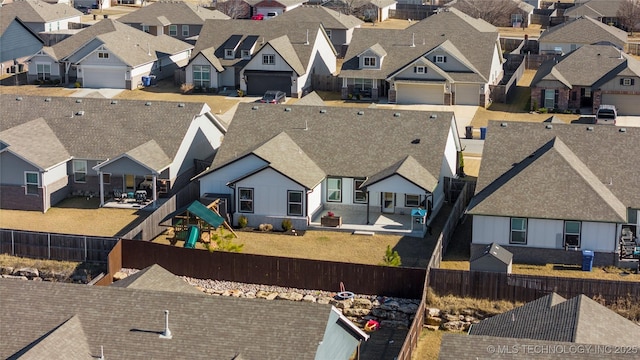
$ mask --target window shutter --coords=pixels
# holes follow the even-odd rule
[[[414,73],[417,73],[417,66],[414,66]]]
[[[631,86],[634,86],[635,81],[636,80],[632,78],[631,81]]]
[[[445,62],[447,62],[447,58],[445,55],[443,58],[443,62],[447,63]]]
[[[620,85],[624,85],[624,78],[621,78],[620,81]]]
[[[554,101],[554,108],[559,108],[559,103],[558,105],[559,97],[559,90],[555,90]]]

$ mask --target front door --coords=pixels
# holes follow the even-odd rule
[[[382,201],[382,212],[385,213],[394,213],[395,207],[394,208],[395,198],[395,194],[391,192],[383,192]]]
[[[131,175],[127,174],[125,176],[124,174],[125,182],[125,190],[126,192],[130,192],[135,191],[135,175]]]

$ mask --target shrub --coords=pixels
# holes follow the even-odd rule
[[[273,225],[268,223],[264,224],[260,224],[258,228],[260,230],[258,231],[268,232],[273,230]]]
[[[239,89],[238,88],[237,93],[238,97],[243,97],[245,96],[245,92],[243,90]]]
[[[238,226],[241,228],[245,228],[248,224],[248,220],[246,216],[242,215],[241,215],[238,220]]]
[[[538,102],[535,100],[533,100],[533,108],[532,106],[533,111],[538,111]]]
[[[399,267],[401,264],[401,259],[397,251],[392,250],[390,245],[387,245],[387,246],[384,257],[383,258],[383,265],[388,266],[395,267]]]
[[[183,83],[180,87],[180,91],[184,94],[191,93],[189,92],[193,91],[194,85],[192,84]]]
[[[283,231],[287,232],[291,231],[293,227],[292,223],[290,219],[283,219],[281,225]]]
[[[76,88],[80,88],[81,87],[81,83],[77,81],[74,83],[74,87]]]
[[[548,111],[548,109],[543,107],[544,108],[539,108],[538,111],[540,113],[547,113]]]

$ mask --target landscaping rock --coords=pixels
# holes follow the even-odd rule
[[[353,302],[352,307],[358,309],[371,309],[373,305],[372,304],[371,300],[362,298],[357,298],[353,300]]]
[[[339,309],[341,309],[350,308],[353,302],[353,300],[349,299],[345,300],[341,300],[331,299],[329,303],[335,307]]]
[[[395,328],[398,329],[407,329],[409,325],[408,322],[404,321],[390,320],[382,320],[380,323],[381,327]]]
[[[307,294],[302,299],[302,301],[307,302],[315,303],[316,302],[316,298],[314,296]]]
[[[1,278],[14,279],[23,280],[27,280],[29,279],[25,276],[9,275],[0,275]]]
[[[426,311],[427,309],[428,316],[435,317],[439,317],[441,314],[441,310],[437,308],[427,308]]]
[[[128,275],[126,273],[119,271],[113,275],[113,282],[121,280],[127,277]]]
[[[295,301],[299,301],[302,300],[303,296],[303,295],[298,293],[292,292],[288,293],[278,293],[276,297],[276,299],[283,300]]]
[[[0,275],[9,275],[13,274],[14,270],[14,268],[13,267],[5,266],[0,266]]]
[[[400,306],[398,310],[406,314],[415,314],[418,308],[418,305],[411,303],[407,303],[409,304],[404,304]]]
[[[266,292],[261,290],[256,293],[256,297],[259,298],[269,300],[274,300],[278,295],[278,293],[272,292]]]
[[[460,321],[461,320],[459,315],[447,314],[445,314],[441,317],[448,322],[456,321]]]
[[[426,325],[437,326],[439,327],[442,324],[443,320],[439,317],[432,316],[428,316],[425,320]]]
[[[465,316],[462,320],[466,322],[473,323],[478,320],[472,316]]]
[[[39,277],[39,273],[38,269],[28,267],[25,267],[17,269],[12,273],[12,275],[19,276],[24,276],[28,278],[32,278]]]
[[[438,326],[426,325],[422,326],[427,329],[432,331],[436,331],[439,330],[440,327]]]
[[[442,323],[442,328],[443,328],[448,331],[460,331],[465,330],[465,325],[468,329],[468,324],[462,321],[458,320],[454,321],[450,321],[443,324]]]
[[[397,311],[398,310],[400,306],[398,302],[399,301],[392,300],[388,300],[386,301],[380,305],[380,308],[384,310],[395,311]]]
[[[388,315],[389,312],[380,308],[373,308],[371,312],[371,315],[382,319],[386,319]]]
[[[356,308],[347,308],[343,310],[343,314],[346,316],[363,316],[368,315],[371,311],[370,309]]]
[[[256,294],[253,292],[250,291],[244,294],[244,298],[249,298],[251,299],[256,298]]]
[[[333,299],[333,298],[325,296],[322,296],[317,298],[317,303],[320,304],[330,304]]]

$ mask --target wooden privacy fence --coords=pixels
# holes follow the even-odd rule
[[[640,285],[636,282],[542,276],[484,272],[474,272],[459,270],[437,269],[431,269],[429,276],[429,285],[437,295],[453,295],[463,297],[469,297],[493,300],[504,300],[514,302],[527,302],[535,300],[554,291],[567,299],[582,294],[592,298],[596,296],[602,297],[605,301],[610,302],[629,296],[633,299],[640,299]]]
[[[628,53],[636,56],[640,55],[640,43],[630,43],[632,42],[628,43]]]
[[[291,258],[224,252],[214,252],[157,244],[149,242],[122,239],[121,267],[141,269],[154,264],[158,264],[176,275],[205,279],[212,279],[248,283],[330,291],[339,292],[341,281],[345,285],[347,291],[363,294],[371,294],[416,299],[421,298],[425,276],[425,269],[417,268],[402,268]]]
[[[110,237],[102,237],[38,232],[4,229],[0,229],[0,253],[5,253],[15,256],[33,258],[57,260],[70,261],[106,262],[110,251],[115,245],[118,239]]]
[[[332,75],[324,75],[312,74],[311,77],[312,86],[313,90],[321,91],[340,92],[342,88],[342,79],[336,76]]]

